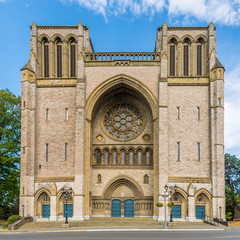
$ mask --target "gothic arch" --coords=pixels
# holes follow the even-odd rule
[[[190,35],[184,35],[183,38],[182,36],[180,41],[183,43],[184,41],[189,39],[190,43],[191,46],[191,44],[194,40],[193,39]]]
[[[180,42],[180,41],[179,37],[175,35],[171,35],[168,39],[167,41],[169,45],[172,41],[174,41],[176,45]]]
[[[211,203],[212,195],[207,189],[202,188],[198,190],[195,194],[195,200],[198,196],[199,195],[202,193],[204,193],[208,198]]]
[[[97,102],[104,93],[108,90],[119,85],[124,85],[132,87],[133,89],[143,95],[144,97],[147,101],[150,106],[152,114],[154,119],[158,118],[157,100],[156,99],[151,91],[148,87],[138,80],[129,76],[123,74],[119,74],[119,75],[113,77],[106,80],[101,84],[93,90],[89,97],[87,98],[86,105],[86,119],[90,121],[92,120],[92,117],[93,109]]]
[[[38,42],[43,43],[41,42],[45,39],[47,39],[50,44],[50,37],[48,35],[44,34],[43,34],[39,36],[38,41]]]
[[[65,41],[69,43],[69,40],[70,42],[73,38],[76,43],[79,42],[77,40],[77,36],[73,34],[70,34],[65,37]]]
[[[197,35],[194,40],[196,42],[198,42],[199,39],[203,39],[204,43],[204,45],[207,41],[207,39],[204,35],[200,34],[201,35]]]
[[[139,184],[133,179],[125,175],[121,175],[109,182],[104,189],[102,197],[104,199],[111,199],[112,194],[117,188],[121,186],[125,186],[132,190],[133,193],[136,199],[140,199],[143,198],[144,195],[142,190]]]
[[[35,205],[34,203],[35,209],[35,216],[41,217],[42,215],[42,199],[46,194],[49,199],[49,205],[50,203],[50,199],[51,195],[50,190],[44,187],[40,188],[35,194]]]

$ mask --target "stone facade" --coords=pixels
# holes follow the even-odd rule
[[[225,209],[224,164],[224,69],[216,56],[215,26],[211,22],[208,27],[168,27],[165,22],[157,31],[157,38],[154,52],[98,53],[94,51],[89,34],[89,29],[80,22],[77,26],[37,26],[34,22],[31,27],[31,43],[30,60],[22,69],[22,138],[20,206],[25,205],[25,216],[31,216],[38,221],[48,220],[54,221],[63,219],[66,203],[62,188],[70,187],[74,190],[68,201],[70,220],[83,220],[92,217],[109,217],[120,216],[151,217],[160,221],[164,218],[163,208],[157,208],[155,203],[164,201],[162,194],[166,184],[171,188],[176,185],[176,190],[169,201],[174,201],[173,217],[179,220],[195,221],[205,217],[219,218],[225,216],[219,209]]]

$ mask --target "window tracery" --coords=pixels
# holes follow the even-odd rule
[[[130,103],[122,102],[124,103],[121,103],[115,104],[109,107],[103,112],[102,122],[102,127],[106,134],[110,137],[116,140],[123,141],[129,140],[134,138],[138,136],[143,130],[145,126],[146,120],[145,114],[137,105]]]

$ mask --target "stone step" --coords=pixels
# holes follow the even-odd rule
[[[163,224],[163,222],[159,222],[150,218],[90,218],[89,220],[83,221],[77,222],[79,221],[72,221],[74,222],[69,221],[70,227],[111,227],[124,226],[128,227],[135,226],[157,226],[161,227]],[[39,229],[58,228],[62,228],[64,223],[64,221],[60,221],[52,222],[46,221],[48,222],[33,222],[27,223],[22,226],[19,228],[20,230],[35,229]],[[203,226],[207,226],[208,224],[201,222],[174,221],[174,226],[184,226],[188,225]]]

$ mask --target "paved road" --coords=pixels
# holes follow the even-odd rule
[[[179,231],[169,232],[171,231],[165,232],[161,231],[155,232],[151,231],[147,232],[79,232],[81,231],[75,232],[50,232],[28,233],[0,233],[0,240],[46,240],[44,239],[51,240],[177,240],[218,240],[216,239],[223,240],[240,240],[240,231],[236,231],[231,231],[186,231]]]

